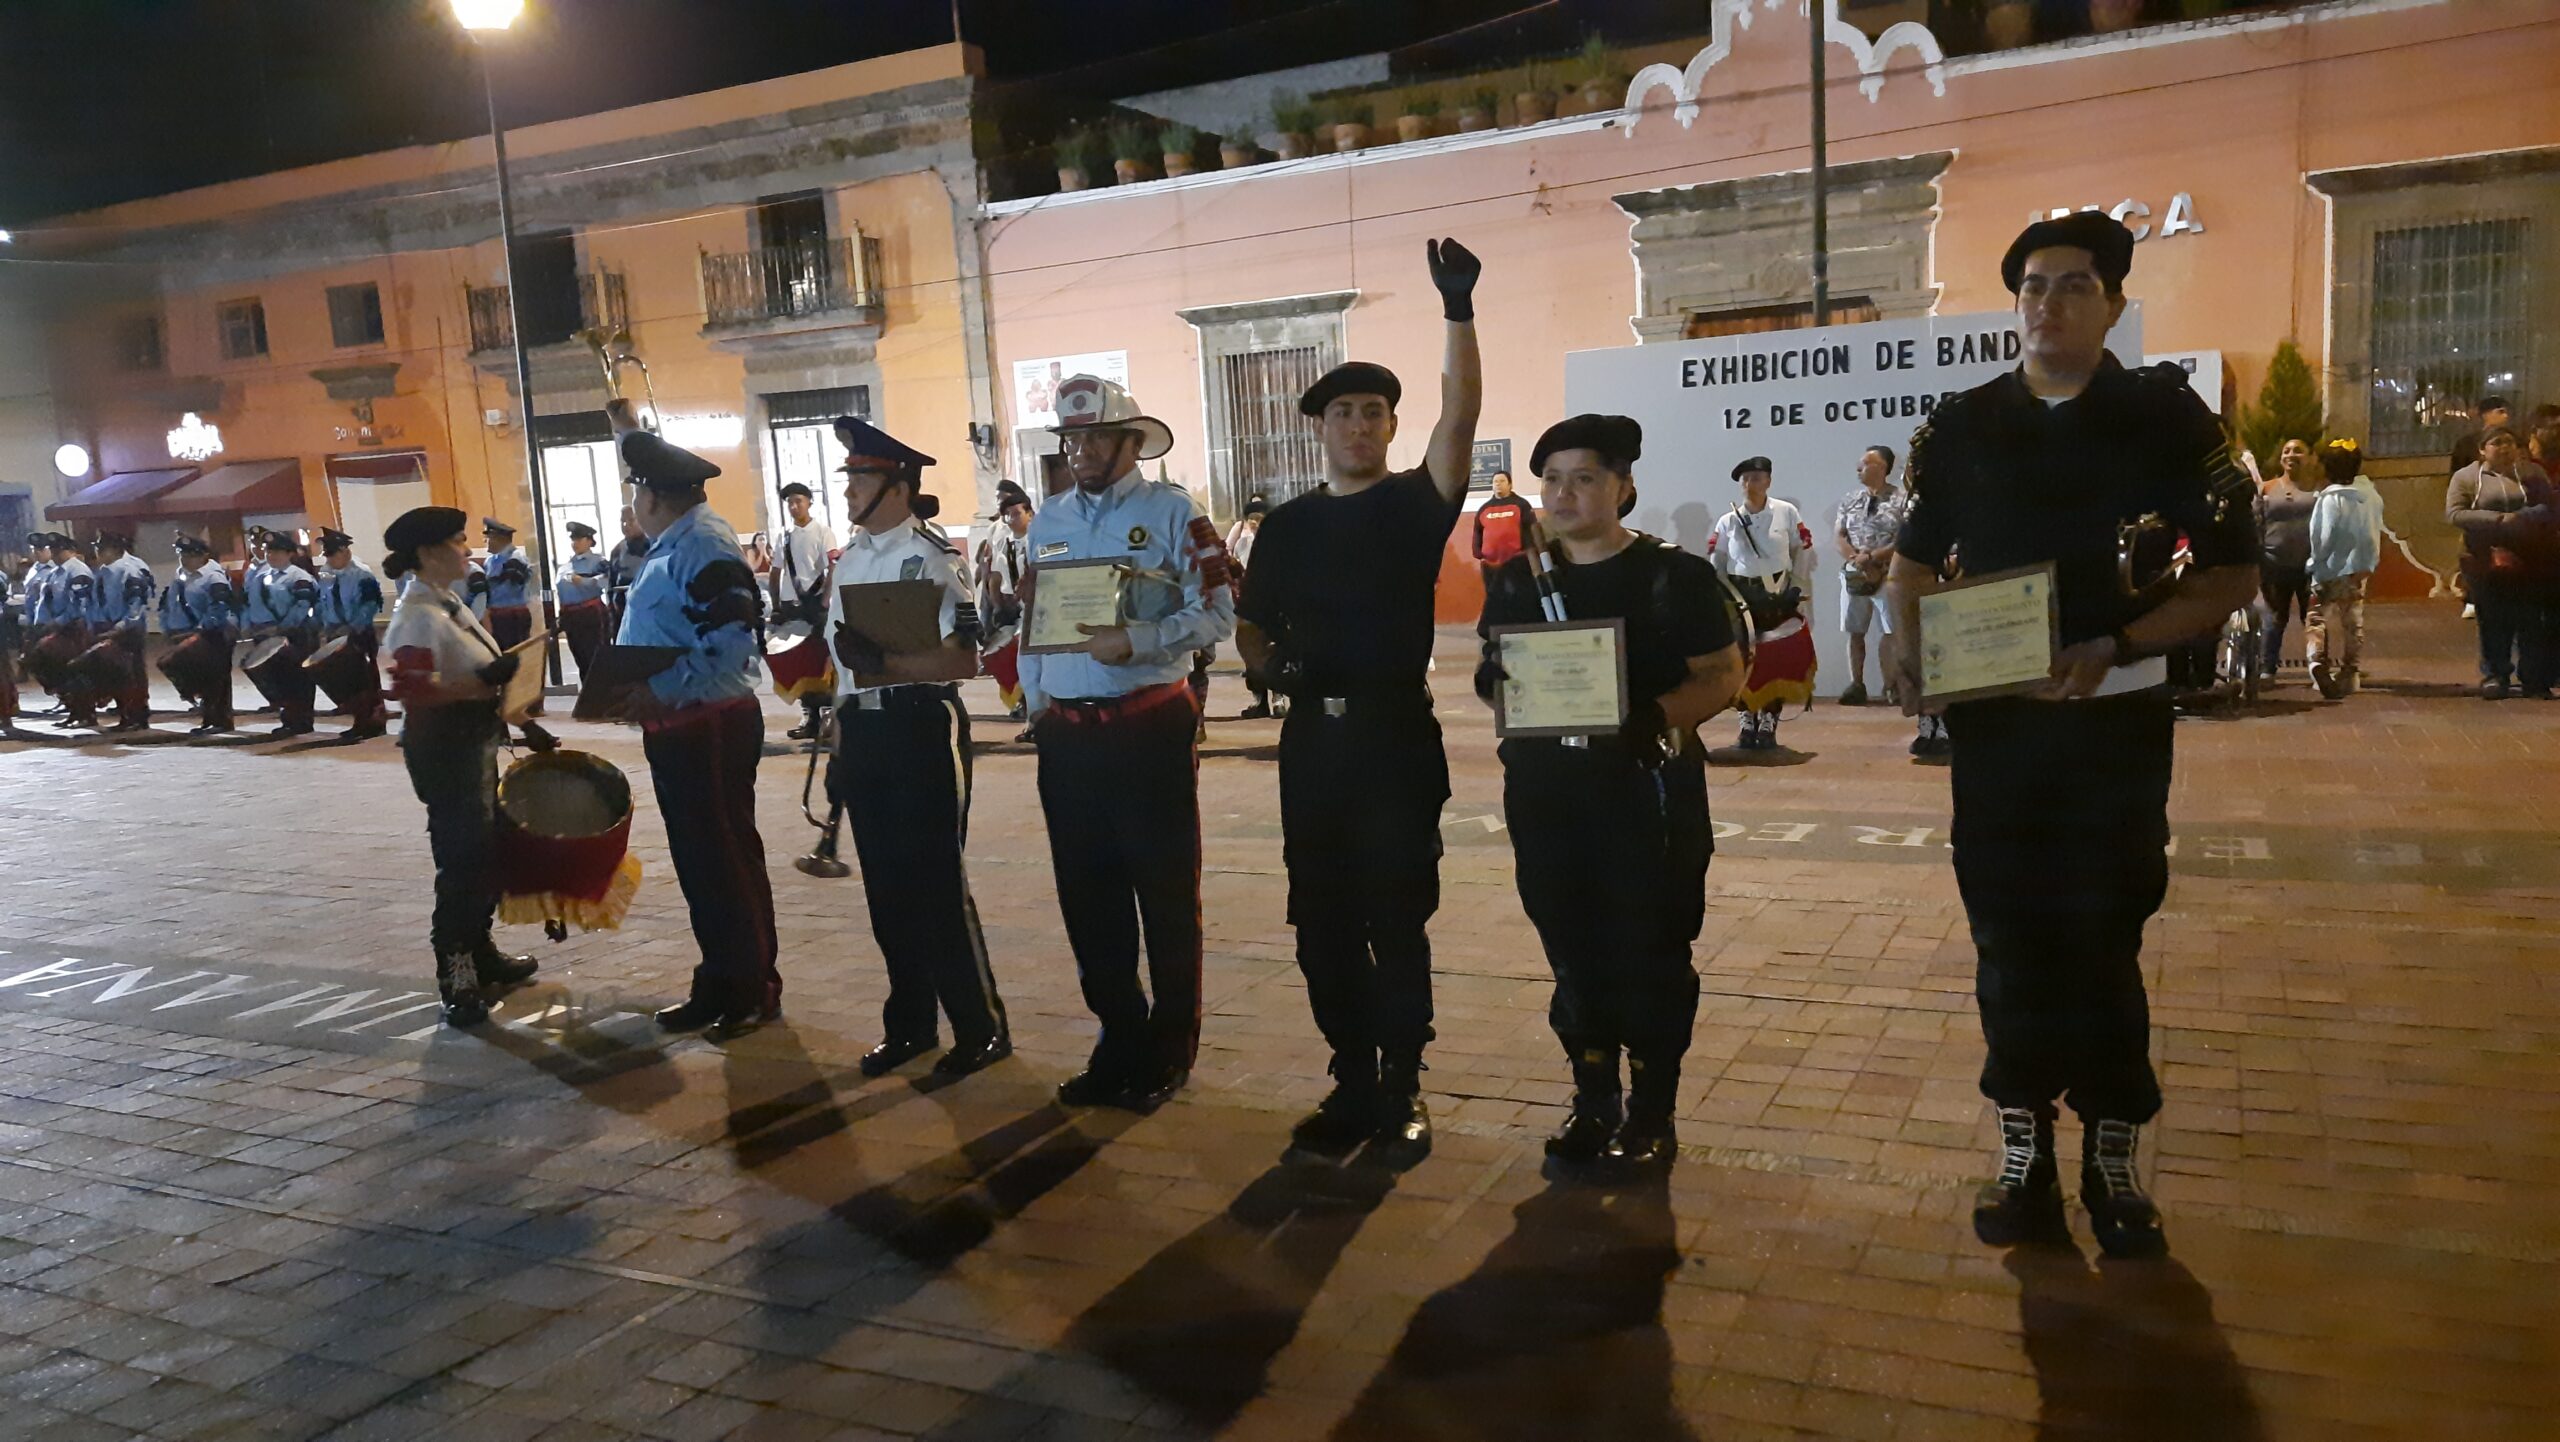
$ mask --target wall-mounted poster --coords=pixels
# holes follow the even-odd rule
[[[1062,381],[1080,374],[1090,374],[1126,387],[1128,383],[1128,352],[1122,350],[1019,361],[1013,366],[1013,397],[1016,428],[1055,424],[1055,395]]]

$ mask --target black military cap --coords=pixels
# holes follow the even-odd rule
[[[777,493],[780,498],[786,500],[796,497],[803,499],[813,499],[813,492],[806,484],[795,481],[784,486]]]
[[[301,543],[297,536],[290,531],[267,531],[263,544],[265,549],[300,550]]]
[[[175,553],[181,556],[192,555],[212,555],[212,547],[202,539],[191,535],[179,534],[173,538],[173,546]]]
[[[1018,505],[1030,509],[1033,503],[1028,495],[1019,484],[1010,479],[1000,479],[996,487],[996,501],[994,510],[990,514],[990,519],[1000,519],[1009,508]]]
[[[685,491],[699,489],[709,480],[721,474],[720,467],[689,451],[673,445],[647,430],[625,433],[619,444],[621,457],[635,485],[657,490]]]
[[[900,442],[875,426],[855,416],[845,415],[834,420],[834,430],[848,453],[848,460],[869,460],[918,469],[936,464],[934,458]]]
[[[583,522],[571,521],[566,523],[564,528],[568,536],[573,540],[578,539],[595,540],[598,535],[597,529]]]
[[[484,517],[480,527],[484,534],[497,534],[512,535],[516,532],[513,526],[495,517]]]
[[[319,537],[319,546],[324,554],[352,547],[354,538],[349,534],[333,528],[323,528]]]
[[[28,533],[26,539],[26,544],[32,549],[36,549],[49,547],[51,539],[50,533],[38,530]]]
[[[132,548],[132,538],[127,534],[115,531],[100,531],[95,540],[95,545],[104,548],[110,548],[129,552]]]
[[[1321,417],[1332,400],[1348,395],[1376,394],[1385,398],[1391,411],[1401,402],[1402,384],[1392,371],[1376,363],[1354,361],[1338,365],[1316,381],[1302,396],[1299,406],[1302,415],[1312,418]]]
[[[2069,247],[2087,250],[2092,255],[2094,269],[2110,290],[2118,290],[2129,273],[2135,241],[2132,232],[2121,222],[2099,211],[2079,211],[2063,217],[2035,221],[2025,228],[2005,253],[2000,271],[2005,285],[2013,295],[2020,289],[2025,262],[2038,250],[2055,247]]]
[[[1735,466],[1731,474],[1731,479],[1739,482],[1745,474],[1755,471],[1763,473],[1772,473],[1774,468],[1770,460],[1765,456],[1756,456],[1745,459]]]

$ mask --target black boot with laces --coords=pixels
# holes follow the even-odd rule
[[[1596,1161],[1606,1150],[1624,1117],[1616,1048],[1585,1045],[1570,1049],[1576,1089],[1570,1114],[1558,1131],[1545,1142],[1545,1155],[1560,1162],[1579,1165]]]
[[[2158,1209],[2141,1188],[2135,1171],[2140,1125],[2116,1120],[2096,1120],[2086,1124],[2080,1198],[2090,1214],[2094,1235],[2108,1257],[2135,1258],[2163,1255],[2167,1247]]]
[[[1978,1239],[1991,1246],[2012,1246],[2058,1234],[2063,1230],[2057,1164],[2054,1152],[2052,1109],[1998,1108],[2001,1143],[1999,1174],[1978,1189],[1973,1218]]]
[[[1336,1055],[1327,1068],[1335,1085],[1319,1105],[1292,1129],[1292,1147],[1326,1157],[1342,1157],[1357,1149],[1377,1132],[1380,1118],[1377,1068],[1374,1057]]]
[[[1376,1125],[1373,1133],[1378,1150],[1375,1154],[1392,1163],[1407,1164],[1421,1159],[1431,1149],[1432,1135],[1429,1112],[1420,1092],[1419,1073],[1426,1068],[1417,1052],[1382,1056]]]

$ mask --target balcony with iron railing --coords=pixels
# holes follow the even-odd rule
[[[784,335],[879,324],[884,306],[879,238],[855,234],[739,252],[701,254],[707,332],[730,336]]]
[[[624,275],[609,271],[577,272],[574,300],[565,286],[528,290],[524,316],[529,346],[561,345],[574,341],[581,330],[600,329],[609,334],[629,329],[629,309]],[[513,349],[514,331],[507,285],[488,287],[465,286],[472,354]]]

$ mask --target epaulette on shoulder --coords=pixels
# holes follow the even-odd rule
[[[958,545],[919,521],[913,528],[916,534],[930,545],[947,555],[958,557],[959,553]]]

